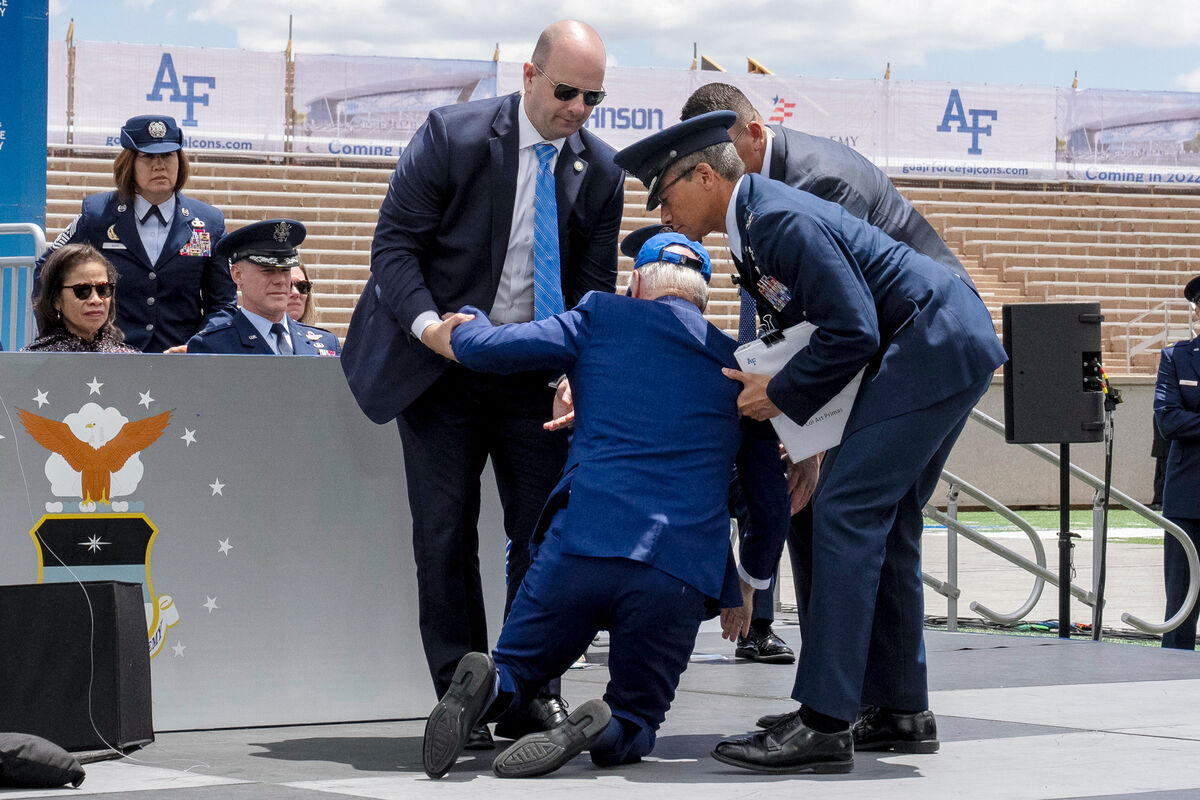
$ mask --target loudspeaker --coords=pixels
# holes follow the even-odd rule
[[[1063,443],[1100,442],[1103,437],[1103,385],[1099,377],[1102,317],[1098,303],[1036,303],[1003,306],[1003,344],[1009,359],[1004,369],[1005,434],[1009,443]]]
[[[53,583],[0,587],[0,715],[0,730],[38,735],[72,752],[112,748],[125,751],[153,742],[149,654],[146,621],[141,584],[112,581]]]

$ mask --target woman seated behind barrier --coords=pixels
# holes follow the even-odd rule
[[[114,266],[95,248],[87,244],[68,244],[54,251],[43,265],[41,275],[41,292],[34,302],[34,312],[40,336],[22,350],[29,351],[131,353],[140,352],[124,345],[124,335],[115,325],[115,288],[118,274]]]
[[[312,326],[319,324],[320,313],[316,301],[313,282],[309,279],[306,266],[300,264],[291,268],[291,291],[286,312],[288,317],[302,324]]]

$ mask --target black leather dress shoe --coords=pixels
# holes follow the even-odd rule
[[[756,726],[763,729],[767,729],[772,728],[781,723],[792,718],[799,713],[798,709],[793,711],[784,713],[764,715],[756,721]]]
[[[871,706],[864,710],[853,727],[854,744],[856,749],[864,751],[881,751],[892,750],[902,753],[936,753],[939,748],[935,716],[928,710],[908,714],[892,712],[876,706]]]
[[[779,664],[792,664],[795,660],[795,655],[792,649],[768,627],[765,631],[756,630],[752,627],[747,636],[739,638],[735,652],[735,657],[748,659],[762,663]]]
[[[515,714],[510,714],[496,723],[495,730],[496,736],[515,740],[532,733],[552,729],[564,723],[567,719],[567,703],[560,696],[546,698],[538,697],[529,703],[524,710]]]
[[[798,713],[768,730],[747,736],[728,739],[718,743],[711,755],[716,759],[724,763],[759,772],[774,773],[847,773],[853,770],[853,738],[849,729],[834,734],[825,734],[807,727]]]
[[[555,771],[577,755],[588,749],[602,734],[611,718],[611,710],[603,700],[593,699],[583,703],[569,715],[564,723],[549,730],[532,733],[523,737],[497,756],[493,763],[493,770],[498,777],[507,778],[536,777]]]
[[[429,715],[423,738],[423,766],[427,775],[435,780],[445,775],[464,749],[491,701],[493,685],[496,677],[496,669],[490,655],[473,651],[462,658],[456,668],[450,687]]]
[[[493,738],[486,724],[475,726],[470,732],[466,743],[464,747],[465,750],[489,750],[494,749],[495,745]]]

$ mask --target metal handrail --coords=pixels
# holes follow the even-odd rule
[[[1016,611],[1008,614],[993,611],[979,602],[971,602],[970,609],[998,623],[1012,624],[1029,614],[1040,599],[1047,579],[1057,586],[1057,578],[1047,569],[1044,548],[1036,531],[1020,516],[991,496],[952,473],[944,470],[941,477],[950,483],[952,494],[961,490],[981,501],[988,508],[1006,518],[1025,532],[1034,549],[1035,561],[1030,561],[1016,552],[961,524],[952,515],[944,514],[931,505],[926,505],[924,515],[946,525],[949,536],[961,535],[1004,559],[1021,566],[1035,575],[1034,585],[1028,598]],[[922,579],[936,591],[944,594],[939,587],[946,584],[922,573]],[[955,599],[958,597],[958,587],[954,586]]]
[[[35,247],[33,256],[14,256],[0,257],[0,266],[13,265],[25,266],[33,263],[46,249],[46,241],[43,229],[35,223],[0,223],[0,235],[17,235],[22,234],[31,235],[34,239]]]
[[[1140,314],[1124,323],[1126,347],[1125,366],[1127,371],[1131,368],[1132,358],[1136,355],[1149,349],[1159,343],[1165,343],[1169,341],[1172,327],[1171,320],[1171,313],[1174,308],[1181,308],[1186,311],[1187,301],[1180,299],[1169,299],[1161,302],[1152,308]],[[1144,339],[1135,346],[1132,341],[1132,327],[1159,311],[1163,313],[1163,332]]]
[[[1188,536],[1178,526],[1117,489],[1110,487],[1110,497],[1125,507],[1161,527],[1177,539],[1185,552],[1189,567],[1189,584],[1184,602],[1175,615],[1161,623],[1149,622],[1129,613],[1121,614],[1122,621],[1144,632],[1160,635],[1177,627],[1191,611],[1200,595],[1200,557]],[[1032,573],[1040,579],[1057,587],[1060,583],[1058,577],[1044,566],[1044,553],[1039,559],[1040,563],[1033,562],[954,520],[931,506],[927,506],[924,513],[979,545]],[[1103,490],[1104,482],[1074,464],[1069,464],[1069,474],[1097,490]],[[1004,436],[1004,424],[974,408],[971,417],[993,431]],[[1056,466],[1061,462],[1059,456],[1042,445],[1032,444],[1019,445]],[[1095,594],[1070,583],[1070,593],[1088,606],[1094,606],[1096,598]],[[964,484],[950,473],[943,472],[943,477],[954,486]],[[1011,509],[992,508],[1010,519]],[[933,579],[938,585],[929,583],[936,589],[948,586]],[[982,606],[972,602],[972,609],[982,610]],[[958,596],[957,587],[953,587],[954,598]],[[1035,590],[1040,593],[1040,588],[1035,585]]]

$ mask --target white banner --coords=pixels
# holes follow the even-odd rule
[[[192,151],[215,150],[283,150],[284,54],[240,50],[81,42],[76,44],[74,143],[86,145],[119,145],[119,129],[128,118],[149,113],[173,116],[182,128],[185,149]],[[47,112],[51,120],[62,114],[61,107]]]
[[[294,151],[335,155],[368,155],[395,158],[433,108],[495,95],[496,69],[495,62],[326,55],[297,55],[295,61],[295,108]]]
[[[1060,178],[1070,180],[1133,183],[1165,183],[1200,184],[1200,95],[1194,93],[1099,90],[1078,91],[1066,89],[1058,92],[1058,166]]]

